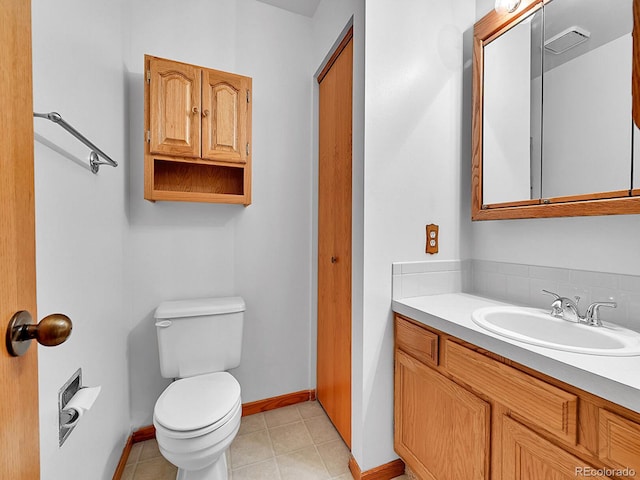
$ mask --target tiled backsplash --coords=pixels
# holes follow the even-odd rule
[[[468,268],[463,268],[463,261],[432,261],[430,262],[411,262],[395,263],[392,266],[393,289],[392,298],[397,299],[419,296],[459,292],[463,289],[463,270],[468,273]]]
[[[553,297],[541,291],[545,289],[568,297],[581,296],[579,305],[582,314],[593,301],[616,301],[618,305],[617,309],[601,308],[602,320],[608,320],[635,330],[640,330],[640,276],[607,273],[480,260],[460,261],[410,262],[393,264],[393,298],[397,299],[417,296],[459,292],[465,292],[521,305],[548,308],[553,301]]]

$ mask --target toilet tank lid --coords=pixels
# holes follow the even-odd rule
[[[222,314],[233,313],[245,311],[245,303],[242,297],[237,296],[233,297],[218,297],[170,301],[162,302],[157,308],[154,315],[154,319],[180,318],[198,316]]]

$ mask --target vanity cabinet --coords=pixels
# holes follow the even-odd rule
[[[585,462],[543,438],[507,416],[502,416],[502,457],[501,474],[503,479],[522,480],[539,480],[543,479],[564,480],[574,480],[581,477],[595,476],[580,473],[587,472]],[[610,477],[603,474],[596,478],[610,479]]]
[[[152,201],[163,200],[251,204],[251,78],[234,74],[145,55],[145,198]]]
[[[394,444],[396,451],[415,474],[422,480],[462,480],[473,479],[510,480],[571,479],[587,477],[640,480],[640,414],[629,410],[405,317],[395,313],[395,341]]]
[[[397,451],[423,479],[448,479],[489,480],[489,455],[490,407],[486,402],[412,357],[398,351],[396,358],[395,399],[395,446]]]

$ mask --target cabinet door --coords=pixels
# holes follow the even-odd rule
[[[202,108],[202,158],[213,160],[240,163],[246,163],[250,152],[250,100],[251,78],[214,70],[204,69],[203,73]]]
[[[596,477],[600,479],[607,479],[611,477],[604,476],[604,471],[599,471],[578,458],[547,441],[517,422],[504,415],[503,420],[502,447],[503,454],[502,461],[502,478],[512,480],[573,480],[584,477]]]
[[[455,383],[411,357],[400,351],[396,351],[395,392],[395,423],[394,444],[397,452],[420,478],[432,480],[485,480],[489,479],[490,405]]]
[[[636,472],[637,476],[632,477],[640,479],[640,424],[627,419],[607,410],[601,408],[599,411],[599,433],[598,437],[599,449],[599,458],[606,464],[621,470],[627,469]]]
[[[149,79],[150,152],[175,156],[194,157],[200,157],[200,124],[201,72],[199,68],[193,66],[167,60],[150,57],[148,66]]]

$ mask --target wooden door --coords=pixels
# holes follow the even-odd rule
[[[213,160],[240,163],[247,163],[247,158],[250,153],[249,141],[251,78],[206,68],[203,72],[202,101],[202,158]]]
[[[403,352],[397,351],[396,355],[394,399],[395,424],[394,441],[395,450],[421,478],[433,480],[489,480],[491,406],[470,392]]]
[[[317,397],[347,445],[351,444],[351,272],[352,140],[352,87],[353,55],[351,33],[344,40],[325,73],[319,77],[319,173],[318,240],[318,324],[317,347]]]
[[[201,112],[201,70],[195,66],[149,56],[145,56],[145,60],[149,90],[150,117],[146,123],[150,132],[149,147],[151,153],[190,157],[199,157],[201,149],[200,144]]]
[[[595,474],[597,470],[578,458],[549,442],[507,416],[503,416],[502,451],[502,478],[513,480],[573,480],[584,477],[595,477],[608,480],[610,477]]]
[[[34,345],[22,357],[12,357],[8,354],[4,340],[6,326],[15,312],[26,309],[36,319],[35,233],[33,149],[34,145],[33,122],[31,43],[31,2],[27,0],[3,0],[0,10],[0,54],[3,64],[0,80],[0,218],[0,328],[3,339],[0,356],[0,479],[33,480],[39,477],[38,389],[37,368],[37,349]]]

